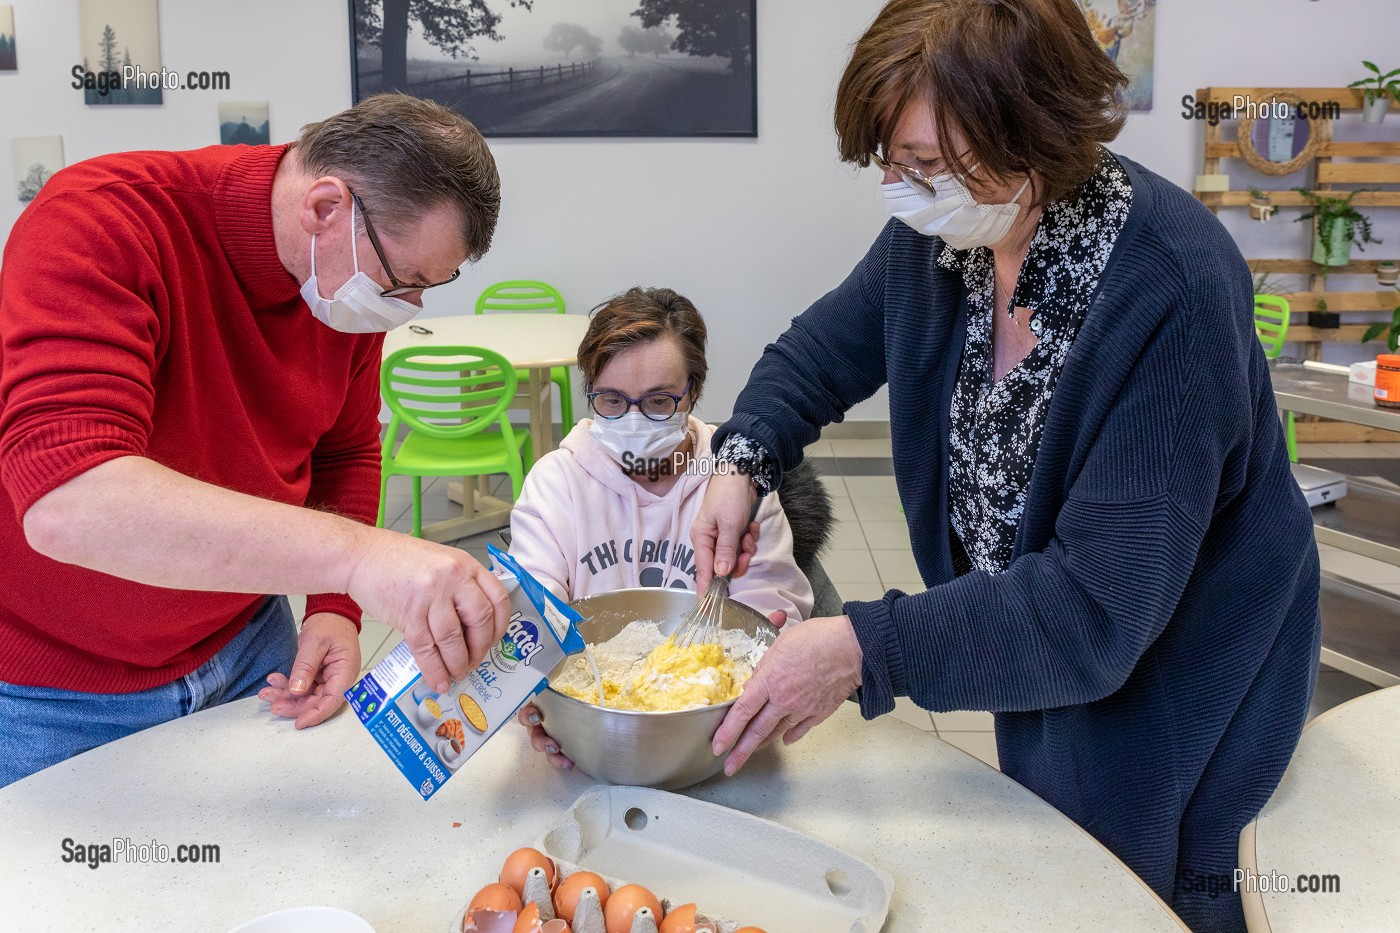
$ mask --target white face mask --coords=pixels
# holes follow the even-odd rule
[[[665,421],[652,421],[637,411],[630,411],[618,418],[611,420],[595,417],[590,428],[590,436],[620,462],[625,462],[625,455],[630,454],[630,461],[666,458],[679,446],[686,434],[687,412],[678,411]]]
[[[950,246],[959,250],[993,245],[1006,235],[1020,211],[1020,205],[1015,203],[1030,183],[1029,177],[1008,204],[982,204],[977,202],[962,181],[951,173],[933,177],[937,195],[920,185],[911,185],[902,178],[897,182],[881,186],[887,209],[891,215],[924,236],[939,236]]]
[[[402,299],[382,296],[381,287],[369,276],[359,271],[355,232],[355,207],[352,199],[351,211],[352,257],[354,264],[354,275],[338,289],[332,299],[323,298],[318,289],[315,260],[316,235],[312,237],[311,276],[301,288],[301,295],[317,320],[345,334],[387,332],[412,320],[421,309]]]

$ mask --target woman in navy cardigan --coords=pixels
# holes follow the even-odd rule
[[[855,691],[867,719],[890,711],[899,695],[931,710],[992,710],[1002,770],[1066,813],[1116,853],[1196,929],[1243,929],[1242,909],[1231,885],[1239,833],[1272,794],[1297,743],[1314,685],[1319,653],[1319,566],[1309,510],[1291,476],[1264,357],[1252,327],[1252,280],[1235,244],[1211,214],[1181,189],[1103,147],[1124,123],[1116,93],[1126,80],[1096,46],[1073,0],[892,0],[858,43],[837,94],[836,123],[843,160],[882,166],[891,220],[858,267],[767,348],[714,444],[745,475],[714,478],[693,536],[703,565],[728,570],[753,496],[774,489],[825,425],[888,383],[895,473],[925,591],[844,604],[845,616],[813,619],[783,631],[714,739],[732,774],[771,735],[795,742]]]

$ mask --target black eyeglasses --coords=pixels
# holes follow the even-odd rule
[[[640,398],[632,398],[618,392],[612,391],[588,392],[586,396],[594,413],[606,420],[615,420],[622,417],[635,405],[648,420],[665,421],[675,414],[681,402],[686,396],[694,380],[688,380],[681,394],[677,395],[660,392],[646,394]]]
[[[420,291],[444,285],[456,280],[460,275],[460,269],[454,271],[448,279],[432,284],[411,284],[400,281],[391,270],[373,226],[368,211],[360,197],[351,191],[352,198],[363,218],[366,233],[380,262],[393,287],[381,290],[381,297],[397,297],[411,292]]]

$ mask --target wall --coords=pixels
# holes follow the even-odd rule
[[[711,324],[711,378],[702,414],[722,420],[762,347],[811,301],[839,282],[860,257],[884,220],[874,169],[858,172],[836,162],[830,112],[837,80],[852,42],[880,7],[878,0],[758,0],[759,138],[752,140],[497,140],[493,144],[503,179],[504,210],[493,251],[457,283],[429,293],[425,316],[463,313],[484,284],[504,278],[541,277],[558,284],[576,311],[633,284],[668,285],[694,299]],[[217,141],[217,100],[270,100],[273,141],[291,139],[301,125],[349,105],[348,29],[345,0],[248,0],[235,4],[161,0],[162,52],[168,68],[231,71],[232,92],[168,91],[163,107],[86,107],[68,82],[78,53],[76,0],[14,0],[21,71],[0,76],[0,186],[12,183],[10,136],[61,134],[68,163],[118,149],[200,147]],[[1116,148],[1184,186],[1199,172],[1201,126],[1181,118],[1180,96],[1209,85],[1334,86],[1356,77],[1360,58],[1385,57],[1400,29],[1400,4],[1385,0],[1163,0],[1157,14],[1156,109],[1132,116]],[[1264,229],[1248,223],[1242,209],[1224,218],[1251,257],[1303,255],[1308,233],[1277,220]],[[1400,256],[1400,210],[1376,223],[1385,244],[1365,256]],[[853,419],[884,419],[888,414],[883,393],[853,410]],[[21,206],[12,196],[0,196],[0,234],[7,233]]]

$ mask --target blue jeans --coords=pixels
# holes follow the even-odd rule
[[[0,787],[81,753],[136,732],[212,706],[255,695],[273,671],[289,674],[297,649],[297,636],[291,609],[285,596],[269,596],[239,634],[200,668],[165,685],[132,693],[105,694],[16,685],[0,681]]]

